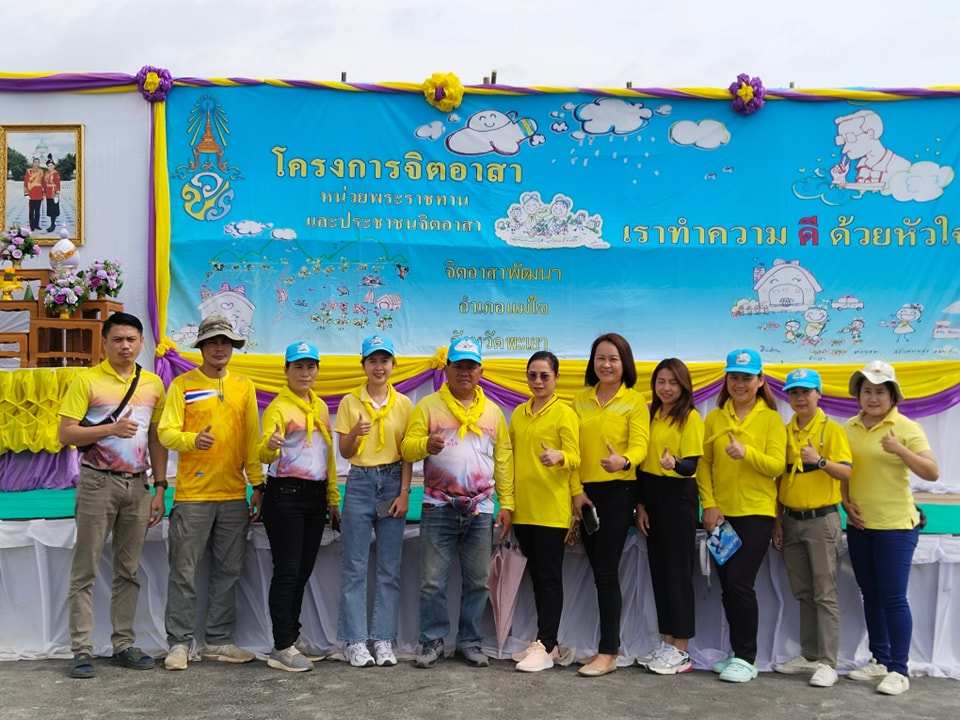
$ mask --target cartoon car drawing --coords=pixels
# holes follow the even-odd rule
[[[831,305],[834,309],[841,310],[849,309],[858,310],[862,310],[864,306],[862,301],[851,295],[842,295],[839,299],[831,303]]]

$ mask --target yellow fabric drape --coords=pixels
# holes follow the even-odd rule
[[[0,453],[29,451],[35,453],[43,451],[54,453],[60,451],[62,447],[58,440],[59,417],[58,413],[61,400],[80,367],[49,369],[29,369],[0,372]]]

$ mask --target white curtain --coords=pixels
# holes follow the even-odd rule
[[[75,536],[73,520],[0,522],[0,660],[69,657],[66,599],[71,554]],[[952,588],[960,583],[960,537],[923,535],[914,559],[909,591],[914,620],[911,673],[960,679],[960,600],[952,595]],[[779,554],[771,550],[757,580],[760,614],[758,666],[765,669],[798,653],[798,612]],[[631,535],[620,563],[623,593],[622,652],[627,659],[647,652],[658,640],[655,608],[649,581],[645,539]],[[236,643],[262,654],[272,646],[267,598],[272,562],[263,526],[252,527],[244,572],[239,586]],[[148,532],[139,574],[141,587],[136,626],[140,648],[161,655],[167,648],[163,622],[167,572],[167,521]],[[567,550],[564,569],[565,603],[559,639],[583,656],[596,650],[598,627],[595,592],[589,565],[581,547]],[[320,647],[336,646],[340,547],[328,530],[306,595],[302,619],[304,637]],[[728,644],[716,573],[696,575],[697,634],[690,646],[695,665],[701,668],[726,655]],[[840,672],[869,660],[859,594],[844,546],[838,576],[842,612]],[[415,652],[418,632],[419,528],[411,523],[405,531],[398,646],[403,654]],[[93,641],[97,654],[109,654],[110,545],[102,558],[94,593],[95,621]],[[504,648],[504,656],[523,647],[537,632],[529,578],[521,583],[512,632]],[[454,572],[449,595],[454,631],[446,642],[453,646],[459,597],[459,573]],[[496,634],[489,605],[484,616],[485,649],[496,657]],[[203,615],[205,576],[200,581],[200,625]]]

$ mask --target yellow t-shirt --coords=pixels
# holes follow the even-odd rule
[[[347,394],[342,398],[337,414],[334,430],[340,434],[348,434],[362,415],[372,425],[360,453],[347,459],[354,465],[369,467],[391,464],[401,460],[401,443],[412,412],[412,403],[408,397],[390,386],[388,404],[392,399],[393,405],[382,419],[374,421],[367,403],[371,401],[365,383],[360,390],[362,399],[353,394]],[[384,446],[378,450],[381,431],[383,435]]]
[[[133,438],[106,437],[98,441],[81,459],[82,464],[101,469],[119,472],[140,473],[150,467],[148,440],[149,426],[159,423],[165,402],[163,383],[157,375],[142,369],[138,385],[120,416],[128,415],[139,423],[138,431]],[[116,409],[127,392],[134,377],[133,372],[125,381],[108,362],[104,361],[77,374],[62,399],[59,411],[59,415],[79,421],[86,417],[93,423],[100,422]],[[166,469],[160,467],[157,474],[162,478]]]
[[[852,464],[850,446],[843,428],[838,423],[828,418],[820,408],[804,429],[799,428],[796,414],[786,426],[788,443],[786,456],[787,468],[781,479],[778,499],[782,505],[795,510],[808,510],[837,504],[841,501],[840,481],[829,475],[825,470],[817,469],[804,472],[800,458],[800,449],[810,441],[822,457],[835,463]]]
[[[573,401],[573,408],[580,420],[580,449],[581,453],[580,476],[584,483],[615,480],[634,481],[636,477],[636,467],[643,462],[647,454],[650,421],[647,403],[643,395],[634,389],[621,385],[614,397],[602,407],[597,399],[596,386],[585,387],[576,392]],[[632,462],[632,469],[609,473],[601,467],[601,460],[610,454],[608,443],[620,455]]]
[[[785,468],[786,432],[781,415],[759,399],[751,411],[741,420],[735,412],[732,400],[728,400],[723,407],[710,411],[705,421],[704,455],[698,466],[697,478],[703,509],[717,507],[723,514],[735,517],[753,515],[776,516],[777,502],[777,490],[775,479],[781,476]],[[734,461],[725,451],[729,443],[728,432],[746,448],[745,458]]]
[[[580,461],[579,438],[579,419],[570,407],[554,396],[537,412],[532,411],[532,400],[516,408],[511,416],[510,435],[514,458],[514,488],[516,508],[513,515],[513,523],[562,528],[569,527],[571,516],[571,498],[583,491],[577,471]],[[562,451],[564,458],[563,466],[546,467],[538,460],[543,451],[542,443],[552,449]]]
[[[699,457],[703,456],[704,422],[697,409],[692,409],[682,427],[673,422],[671,418],[662,416],[659,408],[651,421],[649,449],[646,457],[641,465],[641,470],[651,474],[677,478],[684,477],[673,471],[662,469],[661,460],[664,448],[668,448],[668,453],[678,458]]]
[[[865,427],[859,414],[846,421],[845,426],[854,462],[849,488],[850,501],[859,507],[863,521],[868,529],[912,529],[920,521],[909,484],[909,469],[897,455],[884,451],[880,439],[892,430],[904,445],[914,453],[926,452],[931,449],[922,427],[918,423],[903,416],[894,407],[881,422],[869,429]]]
[[[198,501],[218,501],[247,499],[247,484],[255,485],[264,482],[263,468],[259,456],[260,424],[254,384],[248,379],[226,371],[221,379],[208,378],[197,368],[175,378],[169,385],[167,399],[158,430],[162,445],[179,453],[175,495],[175,502]],[[210,450],[202,451],[195,447],[196,436],[209,425],[216,442]]]

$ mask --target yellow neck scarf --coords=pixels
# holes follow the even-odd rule
[[[312,446],[312,433],[314,429],[319,430],[331,449],[331,456],[333,450],[331,434],[322,419],[318,411],[317,398],[313,391],[309,391],[310,402],[305,401],[285,386],[279,391],[278,395],[288,400],[304,413],[306,421],[306,442],[307,446]]]
[[[818,427],[822,428],[826,421],[826,417],[822,409],[818,408],[816,413],[804,429],[799,428],[797,416],[793,417],[788,426],[787,458],[794,458],[790,468],[789,482],[792,482],[797,472],[802,472],[803,464],[801,457],[800,433],[805,430],[809,437],[813,438]],[[820,448],[822,449],[823,432],[821,428],[820,435]]]
[[[468,411],[458,399],[454,396],[445,382],[441,387],[439,393],[448,408],[460,425],[458,438],[463,439],[469,429],[479,435],[482,435],[482,430],[477,424],[485,409],[486,401],[485,395],[479,385],[475,389],[475,398]]]
[[[381,451],[385,445],[385,420],[390,411],[394,406],[396,398],[396,392],[392,385],[388,383],[387,402],[378,409],[373,403],[368,392],[365,399],[363,392],[366,385],[354,390],[352,394],[360,400],[366,408],[370,416],[371,425],[377,426],[378,438],[376,452]],[[362,452],[368,436],[361,436],[355,453],[359,456]]]

